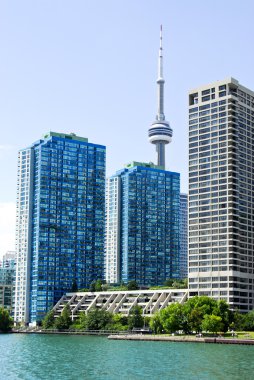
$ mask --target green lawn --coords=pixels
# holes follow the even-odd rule
[[[229,338],[248,339],[254,339],[254,331],[237,331],[235,332],[236,336],[232,337],[232,333],[230,332],[229,332],[225,334],[224,333],[224,337]]]
[[[230,339],[254,339],[254,331],[236,331],[234,336],[233,337],[231,332],[223,333],[216,333],[217,337],[222,337]],[[175,335],[169,334],[157,334],[155,335],[167,336],[172,337],[172,336],[181,338],[188,337],[192,337],[192,338],[196,337],[196,334],[189,335],[181,334],[173,334]],[[212,333],[204,333],[203,332],[202,337],[213,337],[216,335]]]

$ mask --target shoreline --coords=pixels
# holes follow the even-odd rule
[[[52,335],[52,334],[71,335],[85,335],[104,336],[108,336],[113,334],[113,332],[101,331],[57,331],[53,331],[47,330],[49,331],[43,330],[34,330],[28,331],[30,330],[25,331],[13,330],[15,331],[10,331],[7,333],[16,334],[47,334]],[[116,334],[119,336],[120,336],[120,334]]]
[[[184,342],[195,343],[199,343],[222,344],[229,344],[250,345],[254,345],[254,339],[238,339],[234,338],[230,339],[228,338],[212,337],[202,337],[182,336],[173,336],[153,335],[131,334],[127,335],[109,335],[107,339],[116,340],[124,340],[145,341],[149,341],[172,342],[179,342],[186,343]]]
[[[142,334],[129,334],[123,333],[121,334],[112,332],[104,331],[47,331],[43,330],[39,331],[23,331],[15,330],[8,333],[15,334],[30,334],[69,335],[104,336],[111,340],[121,340],[144,341],[172,342],[189,343],[199,343],[222,344],[227,344],[250,345],[254,345],[254,339],[229,338],[217,337],[208,337],[184,336],[170,336],[164,335]]]

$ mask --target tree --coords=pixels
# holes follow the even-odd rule
[[[87,316],[85,312],[80,312],[79,317],[79,328],[84,329],[88,328],[87,327]]]
[[[216,333],[219,331],[223,331],[224,325],[223,327],[222,318],[218,316],[211,314],[213,315],[205,315],[202,322],[202,330],[211,332]]]
[[[164,282],[164,286],[166,286],[170,288],[180,289],[184,288],[188,288],[188,280],[187,278],[185,279],[168,279]]]
[[[7,310],[2,307],[0,307],[0,331],[3,332],[7,332],[11,330],[13,325],[13,320],[10,316],[8,310]]]
[[[135,290],[139,289],[138,283],[134,280],[130,281],[129,281],[127,285],[127,290]]]
[[[233,313],[233,319],[229,326],[230,329],[236,330],[240,330],[245,329],[244,324],[245,317],[244,315],[240,313],[238,309],[236,309]]]
[[[252,310],[252,311],[244,315],[242,319],[242,326],[245,331],[254,331],[254,310]]]
[[[188,322],[191,331],[195,331],[197,333],[202,331],[202,323],[204,315],[204,314],[200,308],[197,307],[192,310],[191,311],[188,316]]]
[[[181,304],[177,303],[173,303],[161,311],[160,316],[161,323],[164,331],[170,333],[172,333],[178,330],[182,330],[183,314],[183,308]]]
[[[173,284],[172,285],[173,288],[178,289],[188,288],[188,280],[186,279],[182,279],[180,280],[174,280]]]
[[[54,315],[54,311],[52,308],[45,316],[43,320],[42,321],[42,326],[44,329],[48,329],[54,327],[55,320]]]
[[[109,284],[105,283],[102,283],[101,288],[102,291],[108,291],[109,289]]]
[[[66,329],[70,329],[69,328],[72,323],[70,306],[67,304],[64,308],[61,315],[57,318],[56,317],[55,323],[55,327],[60,330]]]
[[[112,314],[109,312],[105,310],[96,308],[94,308],[88,311],[86,318],[86,328],[90,330],[96,330],[107,329],[110,324],[112,321]]]
[[[212,314],[214,309],[217,305],[217,304],[216,300],[206,296],[196,296],[194,297],[189,299],[184,305],[184,313],[189,327],[191,331],[200,332],[202,329],[202,322],[205,314],[210,315]]]
[[[207,296],[196,296],[194,297],[189,299],[185,304],[185,309],[187,313],[196,308],[198,308],[203,314],[203,315],[207,314],[209,315],[213,313],[213,309],[217,306],[217,302],[214,299]]]
[[[110,330],[119,331],[123,331],[128,329],[128,318],[120,313],[116,313],[118,314],[113,314],[111,323],[109,326]]]
[[[92,282],[90,285],[89,291],[91,292],[100,291],[102,290],[102,280],[98,279],[98,280]]]
[[[95,283],[95,291],[102,291],[102,282],[99,278]]]
[[[95,285],[95,281],[92,281],[91,285],[90,283],[89,291],[91,292],[95,292],[96,290]]]
[[[222,322],[223,326],[223,332],[227,332],[229,327],[233,320],[233,313],[229,310],[229,306],[226,302],[225,300],[219,300],[213,310],[213,313],[211,314],[221,317]]]
[[[155,334],[159,334],[163,332],[163,327],[160,316],[160,312],[157,312],[151,317],[149,325],[152,330]]]
[[[168,287],[172,287],[172,285],[174,281],[174,279],[167,279],[164,283],[164,285]]]
[[[140,306],[137,305],[131,308],[128,319],[128,323],[129,329],[138,328],[139,328],[143,327],[144,323],[144,319],[142,315],[143,310],[142,309]]]
[[[91,282],[89,289],[89,292],[101,292],[102,290],[103,281],[99,279],[100,280],[98,280]]]

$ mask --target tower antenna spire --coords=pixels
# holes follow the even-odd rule
[[[158,92],[158,108],[156,117],[156,121],[152,124],[148,131],[149,139],[151,143],[156,145],[157,159],[157,165],[163,167],[165,170],[165,145],[171,142],[172,138],[173,132],[168,121],[165,120],[164,109],[164,87],[165,81],[163,75],[163,58],[162,35],[162,24],[160,27],[160,45],[159,49],[158,72],[157,84]]]
[[[162,39],[163,41],[162,32],[162,26],[161,24],[160,31],[160,41],[159,58],[159,77],[163,77],[163,54]]]
[[[158,77],[157,81],[158,87],[158,110],[156,118],[158,120],[165,120],[164,109],[164,85],[165,81],[163,77],[163,56],[162,37],[162,24],[160,27],[160,46],[159,51],[158,70]]]

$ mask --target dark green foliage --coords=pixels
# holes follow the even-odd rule
[[[210,315],[212,314],[214,309],[217,305],[217,301],[209,297],[205,296],[197,296],[188,300],[184,305],[184,312],[186,316],[190,331],[201,332],[202,330],[202,322],[205,314]]]
[[[79,324],[79,328],[93,330],[106,330],[119,331],[123,331],[128,329],[128,318],[119,313],[120,314],[113,314],[104,310],[98,309],[92,309],[87,315],[83,314],[80,318]]]
[[[63,310],[61,316],[57,317],[55,321],[55,327],[59,330],[69,329],[69,328],[72,323],[70,307],[69,305],[66,305]]]
[[[96,281],[95,284],[95,291],[100,292],[98,291],[102,291],[102,282],[100,279]]]
[[[119,331],[123,331],[128,329],[128,318],[120,313],[116,314],[113,314],[107,311],[100,309],[94,308],[89,311],[87,315],[83,312],[80,312],[79,317],[71,327],[81,330],[106,330]]]
[[[86,320],[87,318],[85,312],[81,311],[82,312],[79,312],[78,318],[75,319],[71,326],[72,329],[82,330],[86,330],[87,329],[86,326]]]
[[[241,313],[237,310],[236,309],[233,313],[233,319],[229,326],[230,329],[237,330],[242,330],[244,329],[244,325],[243,327],[245,316],[243,314],[239,314]]]
[[[3,332],[7,332],[11,330],[13,325],[13,320],[10,316],[8,310],[4,309],[5,308],[0,307],[0,331]]]
[[[227,331],[229,327],[234,319],[234,315],[225,301],[223,300],[217,301],[209,297],[203,296],[199,297],[197,296],[190,299],[183,305],[176,303],[171,304],[168,307],[157,313],[151,318],[150,326],[155,333],[162,332],[170,333],[181,330],[185,333],[193,332],[194,331],[198,333],[202,331],[206,327],[207,331],[217,332],[218,331]]]
[[[164,282],[164,286],[169,287],[169,288],[172,287],[174,280],[175,279],[168,279]]]
[[[128,318],[125,316],[119,313],[117,314],[113,314],[111,323],[108,326],[109,330],[118,331],[124,331],[128,329]]]
[[[188,278],[186,278],[181,280],[180,279],[180,284],[178,285],[180,285],[179,289],[182,288],[183,289],[187,289],[188,287]]]
[[[95,281],[94,281],[90,284],[89,291],[91,292],[95,292]]]
[[[113,291],[125,291],[127,290],[127,286],[125,285],[112,285],[108,286],[106,290]]]
[[[179,289],[188,288],[188,280],[187,278],[185,279],[178,280],[174,279],[168,279],[164,282],[164,286],[170,288]]]
[[[158,312],[154,314],[151,319],[149,325],[152,331],[157,334],[163,333],[164,329],[163,330],[163,325],[160,316],[160,312]]]
[[[86,329],[87,327],[87,314],[86,316],[85,312],[81,312],[79,316],[79,325],[81,329]]]
[[[113,318],[111,313],[108,312],[102,309],[94,308],[87,313],[86,320],[86,328],[89,330],[97,330],[106,329],[109,327],[107,326],[111,324]]]
[[[223,326],[221,330],[219,331],[227,332],[230,325],[233,321],[233,312],[229,310],[229,306],[226,302],[225,300],[219,300],[213,310],[213,315],[217,316],[221,318],[221,322]]]
[[[246,331],[254,331],[254,310],[252,310],[252,311],[246,314],[242,317],[242,328]]]
[[[53,309],[49,311],[46,315],[42,321],[42,327],[45,329],[53,328],[54,326],[55,320],[54,315],[54,311]]]
[[[190,331],[194,331],[197,333],[202,331],[202,322],[205,314],[202,312],[201,308],[197,307],[191,310],[187,316],[188,322],[189,327]]]
[[[98,279],[98,280],[92,282],[90,285],[89,291],[92,292],[101,291],[102,289],[102,280]]]
[[[134,306],[131,310],[129,314],[128,321],[128,325],[129,329],[138,328],[140,328],[144,326],[144,319],[142,315],[142,308],[139,306]]]
[[[138,283],[134,280],[133,280],[129,282],[128,282],[127,286],[127,290],[135,290],[139,289]]]

